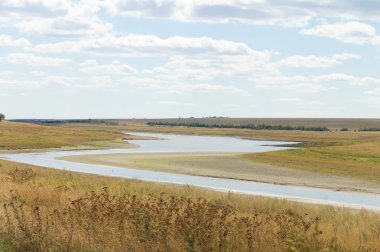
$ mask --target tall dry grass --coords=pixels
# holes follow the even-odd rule
[[[300,216],[290,211],[281,213],[255,214],[243,215],[230,206],[200,198],[195,200],[164,195],[158,197],[150,195],[139,197],[135,195],[112,196],[106,187],[101,193],[90,192],[57,208],[51,209],[43,209],[37,204],[27,205],[15,191],[11,192],[10,198],[3,206],[3,227],[1,231],[3,238],[12,239],[13,249],[28,251],[48,251],[52,249],[60,251],[71,251],[81,249],[88,249],[98,251],[281,251],[285,250],[304,251],[316,251],[323,248],[330,249],[339,247],[334,240],[327,243],[319,239],[322,232],[318,226],[318,219],[312,219],[305,216]]]
[[[380,215],[372,212],[296,203],[288,201],[213,192],[198,188],[150,183],[138,181],[117,179],[38,168],[4,161],[0,161],[0,202],[2,206],[0,212],[0,251],[378,251],[380,242]],[[31,179],[21,180],[12,177],[23,177],[23,173],[32,174]]]

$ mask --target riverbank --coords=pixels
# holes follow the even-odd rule
[[[379,184],[363,180],[340,176],[334,176],[287,168],[277,166],[254,162],[246,157],[246,154],[226,153],[157,153],[143,154],[116,154],[94,155],[67,156],[58,158],[59,159],[74,162],[91,164],[112,166],[124,168],[149,170],[210,177],[225,178],[268,183],[323,188],[340,191],[357,191],[371,193],[380,193],[380,188]]]

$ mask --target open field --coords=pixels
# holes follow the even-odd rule
[[[64,148],[72,149],[75,148],[97,148],[132,147],[126,145],[125,141],[121,141],[126,136],[116,129],[109,127],[107,129],[90,125],[75,125],[49,126],[24,123],[17,123],[4,121],[0,123],[0,151],[35,150],[39,149]]]
[[[0,180],[2,185],[0,189],[0,204],[6,203],[6,208],[0,209],[0,251],[7,251],[34,249],[62,251],[64,250],[99,251],[108,250],[119,251],[129,249],[133,251],[154,249],[159,251],[168,249],[175,250],[232,250],[248,251],[252,249],[256,251],[321,251],[377,251],[380,240],[380,214],[366,211],[305,204],[281,200],[221,193],[185,186],[168,185],[121,179],[111,178],[38,168],[0,160]]]
[[[250,139],[270,140],[283,141],[292,141],[303,142],[301,146],[306,147],[316,146],[319,147],[335,145],[342,145],[351,144],[354,142],[371,142],[380,141],[380,132],[375,132],[333,131],[320,132],[312,131],[300,131],[278,130],[254,130],[246,129],[224,128],[183,127],[183,126],[176,127],[164,126],[149,126],[145,124],[132,121],[127,124],[119,124],[117,127],[124,130],[134,132],[151,132],[177,134],[200,135],[234,136]]]
[[[363,191],[367,192],[380,193],[380,183],[373,183],[363,180],[341,176],[326,175],[302,170],[303,169],[290,169],[277,166],[254,162],[251,160],[253,154],[226,154],[204,153],[158,153],[156,154],[116,154],[94,155],[66,156],[59,159],[75,162],[107,165],[125,168],[130,168],[151,170],[194,175],[226,178],[257,181],[271,183],[296,185],[327,188],[335,190],[340,190]]]
[[[301,170],[347,177],[364,179],[370,181],[380,184],[380,142],[376,141],[368,141],[348,144],[341,146],[317,147],[305,149],[291,150],[263,153],[254,153],[245,155],[245,157],[255,162],[258,162]]]
[[[338,129],[346,128],[352,130],[356,130],[366,128],[380,128],[380,119],[357,119],[343,118],[339,119],[317,118],[227,118],[214,117],[210,118],[185,118],[177,119],[179,118],[165,119],[131,119],[109,120],[113,122],[124,123],[130,124],[136,122],[140,123],[155,122],[183,123],[196,123],[213,124],[236,125],[260,124],[273,125],[287,125],[295,127],[296,126],[317,127],[321,126],[326,127],[333,130]]]
[[[160,184],[59,171],[0,161],[0,202],[8,207],[0,209],[0,251],[31,250],[81,251],[126,250],[201,250],[225,250],[284,251],[376,251],[380,242],[380,214],[366,211],[306,204],[282,200],[222,193],[191,187]],[[250,139],[263,139],[301,141],[306,149],[237,156],[205,156],[200,154],[184,155],[171,154],[159,155],[134,155],[128,161],[140,168],[152,167],[174,172],[187,171],[211,176],[218,173],[226,177],[259,176],[263,179],[284,179],[286,175],[296,183],[301,180],[313,182],[316,178],[322,184],[316,185],[346,183],[343,187],[350,187],[350,183],[356,184],[359,177],[361,186],[378,184],[380,132],[340,132],[266,131],[235,129],[219,129],[176,127],[152,127],[135,121],[116,125],[61,124],[50,126],[4,122],[0,123],[1,131],[0,137],[2,150],[65,148],[99,148],[124,146],[123,138],[135,138],[118,133],[122,131],[137,131],[186,134],[237,136]],[[123,157],[114,156],[112,162],[126,162]],[[236,166],[236,172],[229,169],[229,165]],[[326,166],[330,162],[334,166]]]

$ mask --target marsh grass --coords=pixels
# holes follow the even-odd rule
[[[0,206],[0,251],[376,251],[380,242],[380,215],[372,212],[305,204],[280,200],[215,192],[194,187],[169,185],[81,174],[40,168],[0,160],[1,165],[0,174]],[[34,179],[21,183],[9,179],[9,171],[16,168],[20,170],[31,169],[35,174]]]

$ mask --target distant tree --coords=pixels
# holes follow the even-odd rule
[[[4,114],[0,113],[0,122],[5,119],[5,118]]]

